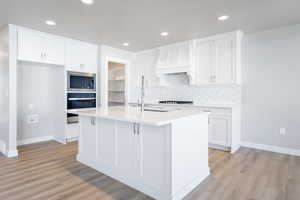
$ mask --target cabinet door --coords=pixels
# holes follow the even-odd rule
[[[234,39],[230,38],[226,38],[222,39],[216,40],[216,82],[219,83],[232,83],[236,80],[234,80],[235,74],[235,43]]]
[[[19,30],[18,33],[18,59],[20,60],[34,62],[42,62],[43,58],[43,53],[42,55],[45,40],[44,39],[41,35],[28,31],[24,30]]]
[[[195,83],[198,85],[204,84],[208,84],[214,82],[214,75],[215,59],[215,52],[214,41],[196,41],[195,44],[194,58],[195,66],[195,79],[196,79]]]
[[[97,61],[98,57],[97,52],[98,54],[97,46],[95,45],[85,44],[83,49],[82,50],[84,51],[82,55],[84,55],[83,61],[85,66],[85,72],[92,73],[97,73]]]
[[[135,137],[137,146],[136,155],[137,153],[136,165],[138,176],[141,182],[154,190],[159,191],[169,191],[169,183],[170,177],[168,173],[172,170],[170,168],[171,158],[171,149],[169,141],[171,141],[169,132],[167,131],[167,127],[150,126],[146,125],[140,125],[139,134]]]
[[[96,128],[96,121],[94,118],[90,117],[80,117],[80,134],[84,134],[85,135],[80,135],[79,146],[79,155],[82,157],[80,158],[88,159],[85,161],[89,162],[92,161],[96,161],[96,148],[97,144],[96,143],[97,139]]]
[[[66,41],[66,67],[67,71],[72,71],[83,72],[84,70],[84,66],[82,58],[81,44],[82,43],[71,40],[67,40],[69,41]]]
[[[134,151],[135,147],[134,138],[134,124],[132,123],[118,121],[117,123],[116,121],[116,134],[117,132],[116,141],[116,147],[117,145],[116,154],[116,166],[118,173],[119,173],[129,178],[131,178],[135,177],[134,163],[135,157]]]
[[[231,124],[231,116],[227,115],[217,114],[211,114],[209,117],[209,143],[219,145],[226,147],[230,147],[231,143],[230,145]]]
[[[97,153],[97,159],[101,164],[110,169],[114,168],[115,164],[115,159],[116,139],[116,133],[115,128],[116,122],[113,120],[97,119],[97,148],[98,146]]]
[[[57,38],[52,38],[48,37],[46,38],[45,39],[45,46],[44,48],[45,58],[44,62],[50,64],[61,65],[65,65],[65,47],[64,40]]]
[[[159,68],[167,67],[168,65],[168,58],[169,54],[168,49],[164,48],[160,48],[162,49],[159,49],[159,55],[157,65],[158,69]]]
[[[69,40],[66,43],[66,67],[68,71],[86,72],[91,73],[96,73],[97,71],[97,56],[98,58],[97,52],[98,54],[97,46],[77,41]]]

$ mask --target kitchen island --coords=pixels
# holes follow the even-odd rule
[[[209,175],[208,158],[208,113],[195,110],[151,110],[142,112],[136,107],[123,106],[121,107],[102,107],[90,109],[82,109],[69,111],[70,113],[79,114],[80,128],[78,161],[95,169],[156,199],[165,200],[170,200],[181,199],[198,185]]]

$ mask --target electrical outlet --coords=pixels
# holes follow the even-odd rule
[[[32,124],[39,123],[39,115],[37,114],[31,114],[33,115],[28,115],[27,118],[27,122],[28,124]]]
[[[280,135],[286,135],[286,129],[284,128],[280,128]]]

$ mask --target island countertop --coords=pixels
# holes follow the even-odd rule
[[[145,124],[150,125],[160,126],[172,123],[173,121],[178,120],[182,118],[185,118],[196,115],[206,115],[209,113],[197,110],[175,109],[170,110],[167,112],[144,111],[143,113],[140,112],[139,107],[125,106],[115,106],[113,107],[100,107],[94,108],[80,109],[68,110],[68,113],[77,114],[80,116],[86,116],[100,118],[107,119],[137,123]]]

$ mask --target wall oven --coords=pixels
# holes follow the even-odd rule
[[[96,93],[68,93],[67,96],[67,108],[68,110],[73,109],[92,108],[95,108],[96,106]],[[78,121],[78,115],[68,113],[67,116],[67,122],[70,123],[77,123]]]
[[[89,92],[96,92],[96,74],[91,73],[87,73],[77,72],[68,71],[67,74],[68,79],[67,77],[68,84],[67,82],[68,90],[68,91],[72,91]]]

